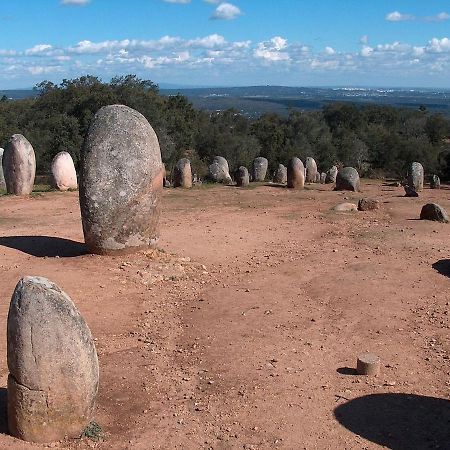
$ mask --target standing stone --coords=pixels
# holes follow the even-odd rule
[[[287,187],[294,189],[303,189],[305,181],[305,173],[303,164],[301,160],[297,157],[293,157],[289,162],[287,168]]]
[[[321,175],[318,171],[316,174],[315,181],[315,183],[320,183],[321,179]]]
[[[430,188],[433,189],[440,189],[440,179],[436,174],[432,175],[430,182]]]
[[[254,159],[252,169],[252,181],[255,182],[262,182],[265,180],[267,172],[268,166],[268,161],[266,158],[262,157],[258,157]]]
[[[192,186],[192,173],[190,160],[186,158],[181,158],[177,163],[174,168],[173,183],[174,187],[191,188]]]
[[[338,170],[337,166],[333,166],[327,171],[326,176],[325,183],[328,184],[336,183],[337,173],[338,175]]]
[[[60,440],[66,437],[79,437],[84,428],[92,419],[98,387],[99,371],[97,356],[91,333],[86,323],[67,294],[56,285],[45,278],[35,277],[25,277],[19,281],[13,294],[9,310],[7,325],[7,361],[9,370],[7,403],[9,432],[14,436],[23,440],[34,442],[48,442]]]
[[[6,187],[8,194],[21,195],[28,195],[32,192],[34,183],[36,167],[35,153],[31,144],[23,135],[15,134],[10,138],[3,155],[3,167]]]
[[[335,190],[345,190],[352,191],[356,192],[360,190],[360,180],[359,175],[356,169],[352,167],[345,167],[338,172],[336,179],[336,185]]]
[[[416,192],[420,192],[423,188],[424,180],[424,170],[422,164],[418,162],[413,162],[410,167],[408,174],[408,185],[413,188]]]
[[[419,195],[417,191],[416,191],[414,187],[409,186],[407,183],[404,187],[405,193],[405,197],[419,197]]]
[[[323,171],[320,175],[320,182],[321,184],[325,184],[326,182],[326,178],[327,174],[324,172]]]
[[[6,185],[4,177],[3,167],[2,162],[4,150],[3,148],[0,148],[0,189],[2,190],[6,190]]]
[[[163,182],[163,169],[158,139],[153,129],[145,118],[139,112],[122,105],[112,105],[101,108],[92,121],[84,143],[81,165],[80,190],[80,202],[84,235],[88,251],[92,253],[105,254],[129,253],[144,248],[153,247],[157,244],[159,237],[158,227],[160,211],[159,205]]]
[[[287,169],[283,164],[279,164],[277,170],[275,171],[273,179],[274,183],[285,184],[287,183]]]
[[[228,163],[226,159],[220,156],[215,156],[212,163],[209,167],[209,176],[211,180],[215,182],[228,184],[232,182],[231,177],[229,173],[229,167]]]
[[[167,188],[171,187],[171,183],[170,182],[167,178],[167,173],[166,168],[164,163],[162,163],[163,177],[163,188]]]
[[[437,204],[431,203],[423,206],[420,216],[420,220],[427,220],[436,221],[444,223],[449,223],[449,218],[446,210]]]
[[[249,184],[249,173],[246,167],[242,166],[240,166],[237,171],[236,176],[236,183],[238,187],[247,187]]]
[[[307,157],[305,167],[306,173],[305,178],[306,176],[305,181],[308,183],[312,183],[316,182],[316,176],[318,172],[317,169],[317,165],[315,161],[312,157]]]
[[[66,151],[62,151],[57,154],[54,158],[52,162],[51,168],[53,179],[53,183],[56,188],[62,191],[66,191],[70,189],[77,189],[78,187],[76,172],[73,160],[70,154]]]

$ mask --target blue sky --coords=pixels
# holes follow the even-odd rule
[[[270,84],[297,86],[401,86],[450,87],[450,1],[339,0],[156,0],[3,0],[0,5],[0,89],[29,87],[45,79],[55,82],[91,73],[108,81],[112,76],[133,73],[157,83],[219,86]]]

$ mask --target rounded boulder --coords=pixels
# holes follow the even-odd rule
[[[34,442],[49,442],[63,439],[65,437],[79,437],[85,427],[92,419],[98,387],[99,371],[97,355],[90,330],[70,298],[56,285],[45,278],[35,277],[25,277],[19,281],[13,294],[9,310],[7,325],[7,359],[9,372],[7,404],[9,432],[14,436],[23,440]]]
[[[449,219],[448,215],[445,209],[439,205],[434,203],[430,203],[423,206],[420,214],[420,219],[423,220],[437,221],[443,223],[448,223]]]
[[[308,183],[313,183],[317,182],[317,177],[318,171],[316,161],[311,157],[307,157],[305,166],[306,172],[306,177],[305,181]]]
[[[236,174],[236,183],[238,187],[247,187],[249,184],[249,173],[247,168],[243,166],[240,166],[237,171]]]
[[[64,191],[71,189],[78,189],[77,177],[75,168],[73,160],[70,154],[66,151],[62,151],[57,154],[54,158],[52,162],[51,168],[54,186],[59,190]]]
[[[177,163],[174,168],[173,175],[173,183],[174,187],[191,188],[192,186],[192,172],[190,160],[186,158],[181,158]]]
[[[254,159],[252,167],[252,181],[257,182],[262,182],[265,180],[268,168],[268,161],[266,158],[262,157],[258,157]]]
[[[232,180],[229,171],[229,167],[228,163],[226,159],[220,156],[216,156],[213,160],[211,165],[209,167],[209,178],[215,182],[228,184],[232,182]]]
[[[305,181],[305,170],[302,162],[298,157],[293,157],[289,162],[287,168],[287,187],[293,189],[303,189]]]
[[[287,183],[287,169],[283,164],[279,164],[277,169],[274,174],[273,181],[274,183],[285,184]]]
[[[335,190],[345,190],[352,191],[356,192],[360,190],[360,178],[358,173],[356,169],[352,167],[346,167],[338,171],[336,179],[336,185]]]
[[[35,178],[36,164],[34,149],[28,140],[21,134],[14,134],[10,139],[4,151],[2,163],[7,193],[15,195],[28,195],[32,192]]]
[[[84,142],[81,164],[80,183],[80,203],[84,236],[88,252],[100,254],[113,254],[130,253],[138,250],[156,246],[159,239],[160,198],[163,184],[164,173],[158,139],[153,129],[143,115],[128,107],[121,105],[112,105],[101,108],[94,117]]]

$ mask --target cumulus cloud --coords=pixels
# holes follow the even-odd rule
[[[232,20],[238,17],[243,14],[241,10],[236,6],[230,3],[220,3],[211,16],[211,19],[216,20]]]
[[[59,2],[63,5],[66,5],[81,6],[88,4],[92,0],[62,0]]]
[[[284,51],[287,47],[287,40],[279,36],[275,36],[269,41],[259,43],[254,51],[254,56],[257,58],[272,62],[283,61],[288,61],[290,58],[289,54],[285,51]]]
[[[385,17],[386,20],[391,22],[410,21],[415,19],[415,16],[414,16],[410,14],[403,14],[398,11],[393,11],[395,12],[388,13]]]
[[[429,16],[425,17],[425,20],[431,22],[442,22],[448,20],[450,20],[450,14],[446,12],[442,12],[434,16]]]

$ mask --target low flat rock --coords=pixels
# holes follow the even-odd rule
[[[360,190],[360,178],[358,173],[356,169],[352,167],[345,167],[338,171],[336,179],[336,185],[335,190],[345,190],[357,192]]]
[[[380,205],[379,201],[375,199],[365,198],[363,198],[359,200],[358,205],[358,210],[361,211],[366,211],[379,209]]]
[[[159,144],[155,132],[143,115],[136,111],[123,105],[111,105],[100,109],[93,119],[84,142],[81,164],[80,183],[80,203],[85,240],[88,252],[100,254],[124,254],[156,246],[159,239],[160,198],[163,185],[163,169]]]
[[[36,164],[34,149],[28,140],[21,134],[14,134],[10,139],[4,151],[2,162],[7,193],[15,195],[28,195],[32,193],[35,178]]]
[[[430,203],[423,206],[420,215],[420,219],[423,220],[437,221],[443,223],[448,223],[449,219],[448,215],[445,209],[439,205],[434,203]]]
[[[51,167],[52,174],[53,180],[53,184],[58,190],[65,191],[78,188],[77,176],[73,160],[70,154],[66,151],[62,151],[57,154],[53,159]]]
[[[332,210],[338,212],[351,212],[356,211],[358,210],[358,206],[356,204],[352,203],[342,203],[333,207]]]
[[[97,354],[89,328],[70,298],[56,285],[47,279],[38,277],[25,277],[19,281],[13,294],[9,310],[7,325],[7,359],[9,372],[8,381],[8,418],[9,432],[14,436],[23,440],[35,442],[48,442],[60,440],[66,437],[79,437],[84,428],[92,419],[98,387],[99,373]]]

